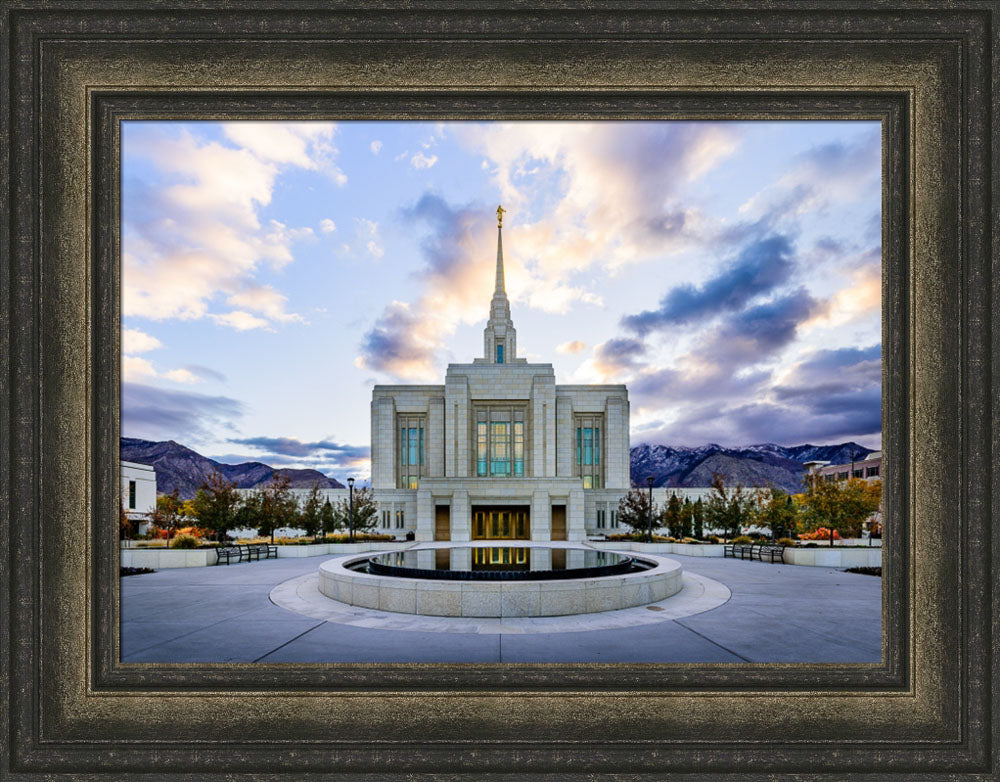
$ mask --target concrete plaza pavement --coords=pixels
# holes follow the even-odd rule
[[[123,662],[767,662],[870,663],[881,661],[881,578],[824,568],[672,555],[686,570],[725,584],[733,594],[725,604],[701,613],[623,628],[586,630],[586,615],[580,615],[580,632],[466,633],[369,628],[313,618],[278,607],[268,597],[277,585],[313,573],[329,556],[269,560],[212,567],[171,569],[121,578],[121,653]]]

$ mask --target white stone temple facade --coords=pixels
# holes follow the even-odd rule
[[[502,242],[502,210],[498,209],[498,237],[495,287],[485,330],[483,355],[467,363],[448,365],[443,385],[375,385],[371,405],[371,484],[380,509],[380,527],[398,534],[402,530],[413,531],[417,540],[577,540],[615,528],[618,501],[629,489],[629,399],[625,385],[558,385],[551,363],[530,363],[518,357],[516,334],[505,289]]]

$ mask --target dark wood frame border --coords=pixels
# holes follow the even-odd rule
[[[736,3],[505,4],[468,11],[451,2],[376,4],[258,2],[235,11],[213,3],[39,2],[0,3],[0,111],[8,136],[0,182],[10,194],[0,213],[1,376],[0,557],[3,709],[0,713],[0,771],[14,779],[151,774],[212,780],[226,775],[391,777],[611,774],[633,777],[689,771],[693,778],[838,778],[859,771],[894,777],[990,779],[998,771],[994,637],[1000,600],[990,565],[1000,564],[1000,537],[992,534],[996,415],[992,258],[1000,250],[992,198],[996,196],[997,4],[989,2],[770,3],[765,11]],[[883,663],[869,666],[763,665],[467,665],[124,665],[117,662],[114,513],[117,489],[117,123],[124,117],[194,116],[460,117],[878,117],[884,127],[884,441],[888,490]]]

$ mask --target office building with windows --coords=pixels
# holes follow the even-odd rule
[[[502,241],[502,210],[498,209],[496,275],[481,357],[447,367],[443,385],[375,385],[371,400],[372,486],[382,517],[393,529],[413,531],[417,540],[576,540],[615,528],[618,501],[629,489],[629,401],[625,385],[558,385],[551,363],[531,363],[518,356],[517,337],[505,288]]]

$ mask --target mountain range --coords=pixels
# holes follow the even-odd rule
[[[860,461],[874,451],[852,442],[833,445],[815,445],[781,446],[770,443],[728,448],[713,444],[692,448],[661,445],[640,445],[631,449],[630,458],[632,484],[644,488],[647,476],[653,476],[655,487],[704,487],[710,485],[714,472],[725,476],[727,484],[741,483],[746,486],[774,486],[794,493],[801,490],[805,462],[817,460],[838,464],[849,464],[853,460]]]
[[[218,471],[230,481],[235,481],[238,488],[254,488],[267,484],[275,474],[287,475],[291,480],[291,488],[311,488],[315,483],[321,488],[344,488],[343,484],[315,470],[307,469],[278,469],[260,462],[247,462],[235,465],[225,464],[208,458],[172,440],[159,442],[122,437],[120,441],[120,459],[150,465],[156,469],[157,494],[170,493],[176,488],[181,499],[193,498],[203,481],[214,471]]]
[[[840,444],[785,446],[762,444],[731,448],[710,444],[694,448],[643,444],[632,448],[630,455],[632,485],[645,487],[647,476],[653,475],[655,487],[704,487],[710,485],[714,472],[724,475],[728,484],[741,483],[746,486],[773,486],[790,491],[801,490],[805,462],[813,460],[827,461],[834,464],[849,464],[854,459],[860,461],[873,451],[853,442]],[[172,440],[159,442],[123,437],[121,441],[121,456],[123,460],[152,465],[157,471],[157,493],[169,493],[176,489],[182,499],[192,498],[201,484],[211,472],[218,471],[241,488],[255,488],[266,484],[276,473],[289,476],[292,488],[311,488],[315,483],[321,488],[345,488],[338,481],[312,469],[278,469],[261,462],[247,462],[235,465],[225,464],[206,457]]]

